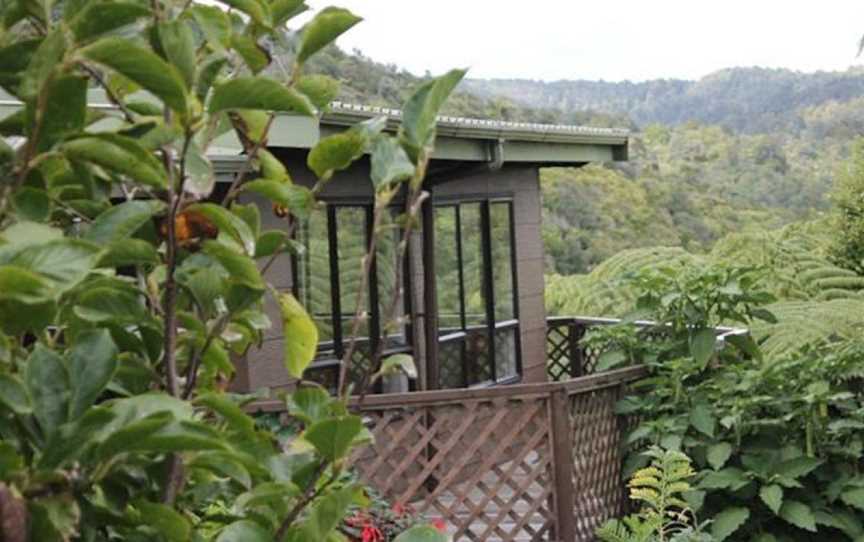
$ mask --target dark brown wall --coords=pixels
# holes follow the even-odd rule
[[[490,196],[509,196],[513,198],[516,237],[517,241],[516,251],[522,357],[524,381],[529,382],[545,381],[545,323],[543,267],[543,252],[540,221],[539,177],[537,168],[526,166],[506,166],[500,171],[479,173],[434,186],[433,193],[434,198],[457,195]],[[235,386],[243,391],[264,387],[277,388],[289,387],[292,382],[282,364],[282,345],[278,308],[269,300],[267,306],[274,327],[266,333],[262,347],[251,350],[244,360],[238,360],[238,373]],[[362,160],[344,172],[337,173],[320,194],[321,199],[339,200],[345,198],[372,197],[368,161]],[[297,151],[276,151],[296,183],[311,186],[316,178],[305,166],[305,154]],[[422,301],[422,266],[419,236],[415,236],[412,243],[411,280],[413,286],[412,305],[415,313],[423,314]],[[282,255],[264,277],[280,289],[291,289],[290,257]],[[288,229],[288,222],[275,216],[266,201],[246,197],[246,202],[258,201],[262,208],[262,229]],[[424,350],[421,345],[414,351],[420,374],[425,374]],[[415,345],[422,343],[423,318],[416,318],[414,329]]]

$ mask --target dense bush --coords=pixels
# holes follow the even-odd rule
[[[228,9],[193,2],[64,1],[56,3],[0,2],[0,86],[24,104],[0,124],[0,210],[0,537],[5,541],[213,540],[226,541],[342,540],[343,517],[368,501],[362,486],[345,470],[348,455],[371,438],[360,417],[347,412],[347,388],[335,399],[314,385],[303,386],[286,400],[299,432],[285,442],[242,410],[249,398],[224,392],[234,371],[230,358],[244,354],[271,324],[262,309],[266,296],[281,307],[286,370],[299,379],[317,350],[317,330],[303,307],[290,294],[278,292],[265,279],[274,257],[292,249],[290,221],[281,230],[261,231],[261,207],[238,204],[238,195],[252,191],[272,201],[275,211],[302,219],[316,203],[315,194],[334,174],[368,152],[378,211],[403,189],[409,204],[402,221],[406,237],[423,198],[422,181],[435,136],[435,114],[464,73],[458,70],[426,83],[407,99],[399,136],[384,135],[382,118],[321,140],[309,153],[308,166],[319,178],[312,191],[293,184],[289,173],[266,149],[268,131],[277,112],[316,117],[338,91],[335,80],[303,73],[305,61],[360,20],[346,9],[323,8],[302,29],[290,30],[286,24],[308,7],[300,0],[227,0]],[[216,137],[231,130],[245,146],[247,161],[221,201],[213,197],[214,171],[206,152]],[[284,81],[260,75],[270,62],[268,47],[278,41],[291,52],[291,70]],[[86,95],[94,85],[103,88],[114,109],[89,108]],[[437,539],[437,530],[420,526],[399,538]],[[380,360],[380,373],[407,366],[406,359]]]
[[[864,449],[864,396],[860,392],[860,379],[864,374],[864,344],[860,338],[825,340],[780,356],[765,357],[756,342],[746,337],[727,338],[726,346],[716,351],[713,339],[701,341],[699,330],[722,323],[750,324],[757,318],[771,321],[774,317],[761,307],[771,296],[760,289],[755,272],[711,267],[700,270],[691,267],[644,272],[634,279],[642,315],[655,318],[659,324],[655,331],[666,335],[666,340],[655,342],[648,352],[636,352],[636,360],[649,364],[652,375],[635,386],[635,393],[620,402],[618,411],[641,420],[626,439],[634,452],[630,459],[629,469],[641,467],[647,459],[639,453],[648,444],[684,452],[691,457],[697,471],[693,488],[682,494],[691,509],[709,521],[712,540],[794,541],[860,539],[864,534],[864,479],[860,474]],[[621,330],[602,332],[593,341],[602,341],[604,332],[612,348],[622,345]]]

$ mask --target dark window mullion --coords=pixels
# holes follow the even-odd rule
[[[369,276],[369,312],[370,316],[369,323],[370,352],[377,352],[377,348],[381,337],[380,306],[379,299],[377,265],[377,253],[370,251],[374,234],[374,206],[365,206],[366,248],[367,255],[371,258]],[[372,367],[377,368],[379,360],[372,359]]]
[[[494,291],[492,264],[490,205],[488,201],[483,201],[481,205],[481,240],[483,259],[482,263],[483,277],[483,286],[485,293],[487,329],[489,345],[489,357],[491,369],[491,379],[494,383],[497,379],[496,353],[495,346],[495,314]]]
[[[521,325],[519,307],[518,275],[517,268],[518,258],[516,253],[517,247],[516,239],[515,216],[514,203],[511,201],[507,203],[508,207],[508,220],[509,218],[511,269],[513,318],[518,322],[515,331],[516,374],[521,378],[522,372],[521,339]]]
[[[456,240],[458,277],[458,296],[460,309],[460,326],[463,331],[467,331],[467,323],[464,280],[464,267],[461,222],[461,207],[457,205],[452,208],[455,216],[455,225],[454,227]]]
[[[331,319],[333,327],[333,336],[334,350],[337,357],[341,359],[344,354],[344,350],[342,342],[342,324],[341,300],[338,249],[338,238],[336,212],[336,206],[332,205],[327,205],[326,209],[327,213],[327,222],[328,244],[331,287]]]

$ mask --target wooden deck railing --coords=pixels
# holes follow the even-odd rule
[[[582,341],[589,329],[593,327],[617,324],[622,320],[606,318],[578,317],[552,317],[547,319],[547,373],[550,380],[559,381],[595,373],[598,360],[602,352],[586,346]],[[662,335],[662,328],[652,321],[637,321],[633,325],[643,329],[645,340],[655,340]],[[725,327],[715,327],[719,348],[726,337],[748,333],[748,329]]]
[[[500,541],[546,540],[591,541],[597,526],[623,512],[626,499],[621,473],[621,437],[625,421],[615,413],[615,406],[629,383],[645,375],[645,368],[636,367],[559,382],[371,396],[353,407],[362,413],[375,437],[374,443],[352,461],[363,479],[394,503],[410,506],[428,520],[442,519],[455,540]]]

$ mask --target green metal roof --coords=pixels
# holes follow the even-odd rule
[[[564,165],[591,162],[627,160],[628,130],[575,126],[510,122],[458,117],[440,116],[438,120],[436,148],[433,158],[440,160],[453,160],[473,162],[501,161],[505,163],[533,163],[539,165]],[[278,114],[271,128],[268,146],[275,147],[309,149],[323,137],[341,131],[361,121],[378,116],[387,116],[387,129],[395,131],[401,121],[401,110],[334,102],[320,120],[298,115]],[[214,140],[210,153],[217,164],[223,162],[226,169],[231,167],[232,157],[242,153],[242,146],[232,131]],[[116,112],[116,107],[109,102],[101,90],[92,90],[87,97],[91,107]],[[0,119],[20,108],[20,102],[0,91]],[[100,122],[97,128],[111,129],[116,120],[108,119]]]

